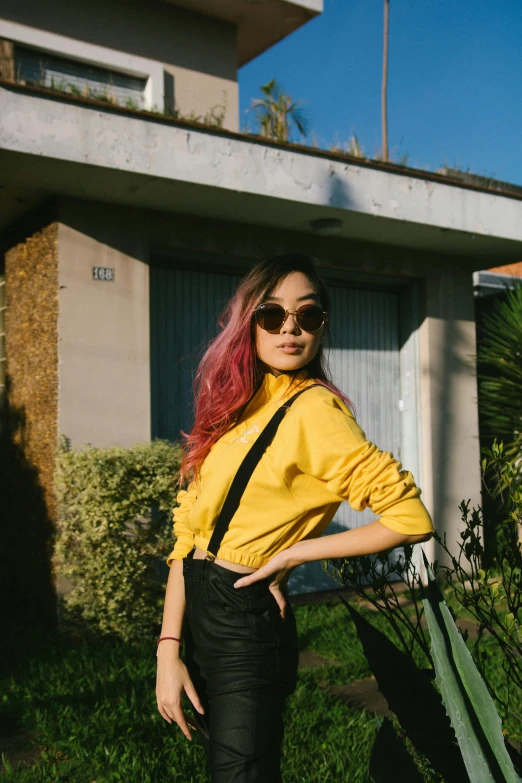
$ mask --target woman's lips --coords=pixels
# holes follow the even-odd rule
[[[290,354],[296,354],[300,352],[302,350],[300,346],[296,345],[288,344],[284,344],[279,346],[278,345],[278,349],[285,353]]]

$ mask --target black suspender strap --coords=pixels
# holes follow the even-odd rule
[[[298,392],[290,398],[281,406],[277,410],[251,447],[241,464],[232,482],[222,507],[207,549],[207,560],[214,560],[221,545],[222,540],[239,505],[241,498],[252,475],[264,452],[271,442],[278,428],[286,413],[295,400],[306,390],[322,384],[313,384]]]

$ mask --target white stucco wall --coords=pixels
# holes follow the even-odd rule
[[[476,344],[472,281],[469,275],[457,269],[445,268],[428,271],[425,283],[426,295],[425,316],[419,331],[421,399],[424,475],[423,476],[424,499],[433,516],[436,528],[441,535],[447,532],[448,542],[457,542],[462,525],[458,508],[462,500],[471,500],[474,506],[481,505],[480,450],[478,427],[476,368]],[[428,547],[441,557],[433,541]]]
[[[164,70],[171,74],[174,80],[174,88],[176,107],[182,116],[187,117],[198,118],[202,122],[206,120],[208,122],[212,114],[224,117],[223,126],[226,130],[239,131],[239,88],[237,82],[215,75],[205,74],[179,66],[166,64]]]
[[[149,266],[137,255],[130,255],[69,226],[59,223],[59,403],[58,432],[68,437],[74,447],[87,443],[100,447],[114,445],[127,446],[150,439],[149,275]],[[103,266],[115,269],[115,282],[93,281],[92,266]]]

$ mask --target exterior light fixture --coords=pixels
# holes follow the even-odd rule
[[[313,232],[317,234],[327,236],[336,235],[340,233],[343,225],[341,219],[331,218],[324,218],[311,221],[310,224]]]

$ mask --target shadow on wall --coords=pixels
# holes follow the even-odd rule
[[[447,302],[438,315],[443,322],[438,343],[439,366],[431,371],[437,372],[437,390],[432,411],[433,421],[432,427],[434,484],[433,515],[435,524],[440,535],[447,535],[449,548],[457,546],[457,531],[461,529],[459,505],[461,501],[471,499],[472,505],[478,505],[482,502],[480,496],[470,497],[469,487],[473,485],[473,473],[478,479],[480,468],[480,455],[478,441],[476,445],[476,461],[468,459],[474,454],[470,443],[466,470],[463,466],[463,455],[454,454],[458,447],[454,434],[457,428],[464,439],[467,431],[473,430],[478,433],[478,420],[476,387],[468,383],[467,376],[475,375],[475,348],[470,343],[470,334],[462,320],[473,321],[473,302],[470,276],[468,296],[470,313],[459,312],[459,318],[455,317],[452,305]],[[437,556],[443,561],[444,555],[437,546]],[[473,424],[473,414],[476,420]]]
[[[0,556],[2,565],[0,579],[0,593],[3,607],[0,617],[0,625],[4,642],[29,627],[54,628],[56,621],[56,603],[52,572],[52,538],[53,528],[45,501],[43,489],[39,481],[37,469],[29,463],[24,453],[27,434],[27,424],[24,409],[9,405],[9,378],[7,378],[5,404],[0,416],[0,494],[3,520],[0,529]]]
[[[329,177],[329,194],[328,205],[337,209],[349,209],[354,207],[354,202],[349,193],[349,189],[344,178],[332,170],[331,169]]]

